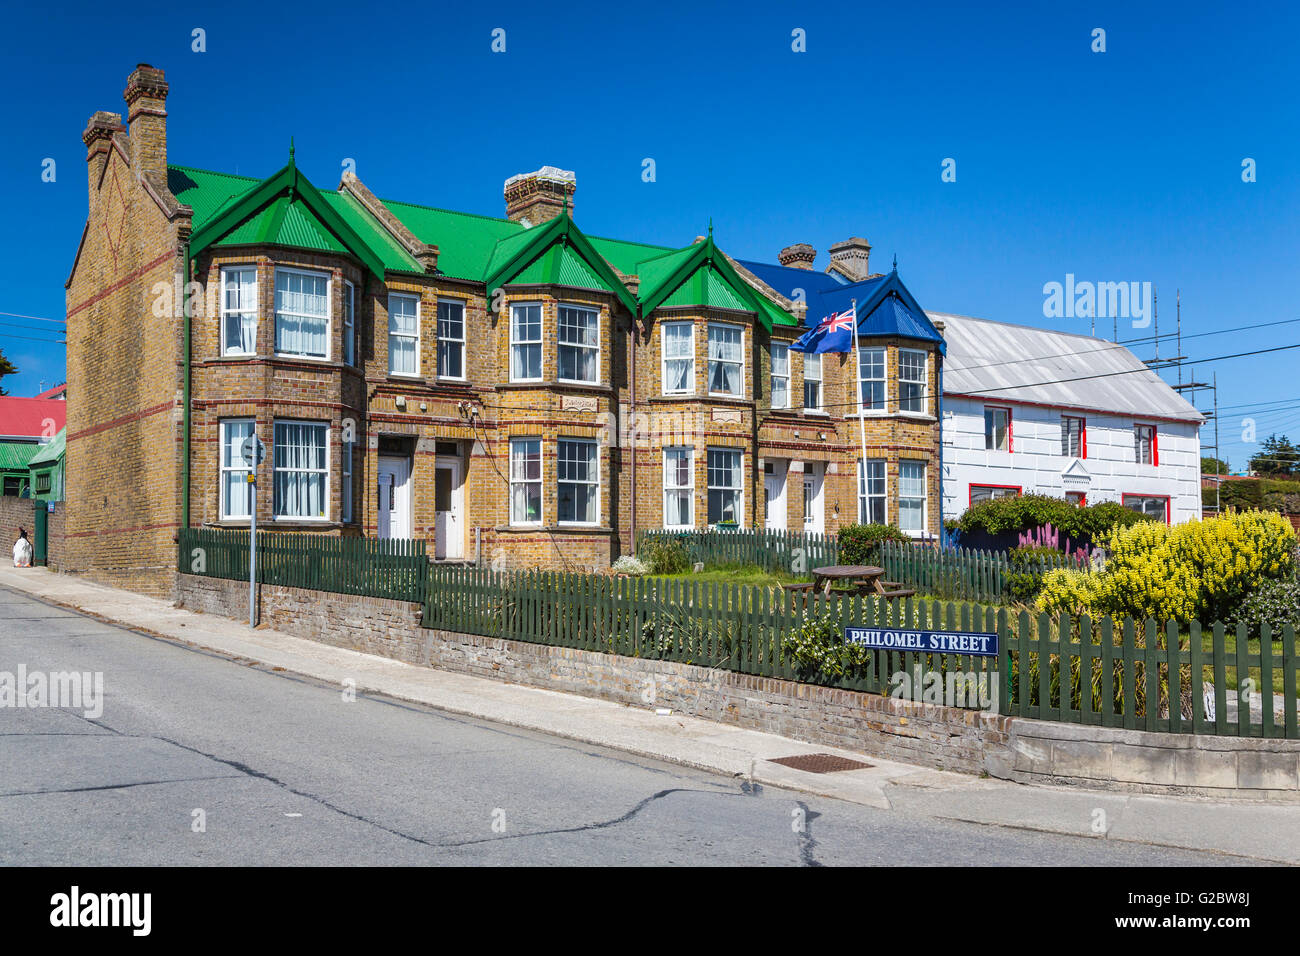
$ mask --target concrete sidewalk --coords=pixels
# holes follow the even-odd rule
[[[927,769],[675,714],[663,715],[614,703],[421,667],[322,644],[267,629],[252,630],[234,620],[177,609],[166,602],[39,569],[0,568],[0,585],[142,633],[224,655],[238,661],[293,672],[344,688],[352,681],[357,692],[380,694],[458,714],[527,729],[699,769],[740,777],[754,783],[807,792],[912,815],[1216,852],[1259,861],[1300,864],[1300,807],[1102,792],[1068,788],[1038,787]],[[771,762],[773,758],[827,752],[869,763],[870,768],[822,774],[796,770]]]

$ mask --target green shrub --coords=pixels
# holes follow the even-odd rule
[[[689,555],[681,540],[657,535],[647,539],[643,545],[639,556],[652,574],[661,575],[683,573],[693,565]]]
[[[782,644],[783,653],[799,677],[806,680],[825,679],[861,676],[870,662],[870,652],[860,645],[845,643],[839,613],[827,610],[816,618],[805,618],[801,627],[788,635]]]
[[[838,536],[840,562],[847,565],[876,565],[879,560],[879,545],[885,541],[909,541],[910,539],[893,524],[851,524],[840,529]]]
[[[1127,527],[1149,519],[1117,502],[1103,502],[1081,508],[1067,499],[1035,494],[992,498],[972,506],[954,522],[956,529],[962,531],[984,531],[991,534],[1018,533],[1050,524],[1064,536],[1076,541],[1085,537],[1099,543],[1115,528]]]
[[[1267,623],[1270,627],[1273,640],[1282,640],[1283,626],[1289,623],[1300,632],[1300,581],[1289,577],[1266,581],[1250,593],[1240,604],[1229,622],[1234,627],[1239,623],[1246,623],[1251,638],[1260,638],[1260,626]]]
[[[1006,590],[1013,600],[1023,603],[1029,603],[1036,599],[1042,589],[1045,572],[1051,568],[1067,566],[1067,556],[1059,550],[1049,546],[1040,545],[1016,547],[1009,552],[1010,570],[1007,577]]]

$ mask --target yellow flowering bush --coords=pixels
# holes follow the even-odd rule
[[[1226,515],[1171,527],[1151,521],[1113,530],[1107,545],[1111,554],[1103,571],[1054,571],[1046,575],[1036,608],[1055,614],[1127,615],[1137,618],[1186,621],[1197,619],[1207,622],[1226,618],[1259,584],[1292,572],[1296,535],[1289,522],[1276,512],[1251,511]]]

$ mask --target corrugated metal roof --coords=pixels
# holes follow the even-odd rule
[[[46,444],[37,446],[38,452],[29,460],[29,465],[33,467],[43,464],[56,463],[64,454],[66,447],[66,429],[61,429],[55,437]]]
[[[489,270],[488,265],[500,241],[526,232],[525,227],[509,220],[447,210],[383,199],[385,206],[421,241],[439,248],[438,271],[450,276],[481,282]]]
[[[687,306],[695,305],[740,311],[751,311],[750,305],[710,266],[706,264],[698,268],[666,298],[660,307]]]
[[[944,393],[1033,403],[1055,407],[1116,412],[1137,417],[1148,416],[1200,423],[1205,417],[1124,346],[1094,337],[929,311],[931,321],[942,320],[948,349],[944,370]]]
[[[38,452],[42,450],[42,446],[34,442],[25,443],[19,442],[0,442],[0,469],[7,470],[26,470],[31,460]]]
[[[0,436],[40,438],[49,436],[51,432],[65,427],[68,403],[61,399],[45,399],[15,396],[1,396],[0,401]]]
[[[572,247],[556,243],[552,245],[517,274],[509,280],[509,284],[551,284],[579,288],[603,290],[607,288],[606,284]]]

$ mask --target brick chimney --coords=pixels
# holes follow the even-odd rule
[[[869,277],[869,257],[871,246],[864,238],[853,237],[830,246],[830,264],[827,271],[834,269],[853,281],[861,281]]]
[[[505,181],[504,190],[507,217],[512,221],[528,226],[541,224],[554,218],[567,209],[572,216],[576,178],[573,172],[545,166],[535,172],[515,175]]]
[[[132,166],[136,174],[153,176],[165,183],[167,166],[166,115],[165,102],[169,88],[162,70],[154,68],[148,64],[139,64],[129,77],[124,95],[128,110],[127,120]]]
[[[812,270],[817,251],[810,245],[806,243],[798,243],[782,249],[778,257],[780,264],[787,267],[808,270]]]
[[[125,133],[125,127],[119,114],[102,111],[98,111],[91,116],[81,137],[87,148],[86,160],[88,165],[89,189],[92,202],[97,194],[101,177],[112,148],[111,143],[113,136]]]

